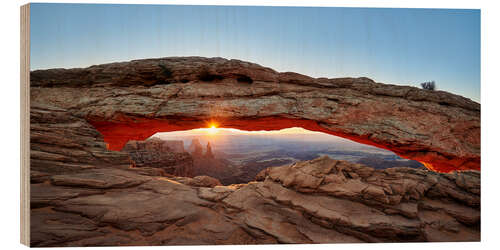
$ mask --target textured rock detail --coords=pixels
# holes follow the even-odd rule
[[[323,157],[314,160],[301,162],[288,166],[270,168],[261,172],[256,182],[226,186],[221,186],[218,181],[210,177],[161,177],[141,176],[131,171],[116,169],[89,169],[77,175],[51,177],[50,183],[32,184],[32,245],[38,246],[134,245],[221,244],[304,243],[376,242],[437,241],[480,241],[480,173],[475,171],[446,174],[441,174],[425,170],[398,168],[375,170],[365,166]]]
[[[30,136],[30,161],[32,181],[42,182],[48,179],[52,175],[70,173],[76,173],[88,169],[107,167],[114,168],[129,168],[133,164],[129,156],[125,153],[107,150],[101,134],[95,130],[95,128],[83,119],[74,116],[66,110],[54,107],[37,104],[31,105],[30,118],[31,127]]]
[[[163,132],[208,127],[214,120],[219,126],[247,130],[272,130],[293,127],[302,127],[310,130],[323,132],[388,149],[403,157],[420,161],[433,170],[447,172],[454,170],[480,169],[480,105],[466,98],[445,92],[423,90],[418,88],[377,83],[367,78],[313,78],[295,73],[280,73],[253,63],[219,58],[173,57],[98,65],[81,69],[60,69],[31,71],[31,97],[32,101],[68,110],[72,115],[84,119],[98,129],[111,150],[119,150],[130,140],[144,140],[157,132]],[[167,80],[162,72],[166,67],[170,73]]]
[[[377,170],[358,164],[333,160],[325,157],[288,166],[268,168],[257,175],[257,181],[246,184],[222,186],[218,180],[203,175],[193,178],[169,176],[163,169],[133,167],[130,158],[122,152],[108,151],[99,134],[83,120],[57,108],[32,106],[31,111],[32,124],[31,187],[31,246],[87,246],[142,245],[221,244],[320,243],[359,242],[458,241],[480,241],[480,172],[466,171],[443,174],[419,169],[397,168]],[[79,162],[72,162],[73,157]]]
[[[429,168],[444,171],[480,168],[480,106],[470,100],[441,91],[425,91],[414,88],[380,84],[366,78],[315,79],[294,73],[279,73],[252,63],[216,58],[165,58],[94,66],[84,69],[34,71],[31,75],[31,194],[31,246],[77,246],[300,243],[448,241],[480,241],[480,173],[474,170],[439,173],[420,169],[396,168],[377,170],[358,164],[334,160],[324,157],[287,166],[269,168],[259,173],[254,183],[224,186],[216,179],[204,175],[194,178],[173,176],[160,167],[133,167],[134,163],[128,153],[107,149],[120,149],[130,140],[144,140],[156,132],[205,127],[215,118],[219,126],[250,130],[275,129],[297,126],[333,134],[387,148],[403,156],[425,162]],[[167,80],[161,73],[160,63],[173,72]]]
[[[185,152],[180,153],[176,152],[172,149],[172,141],[165,141],[158,138],[152,138],[144,141],[129,141],[121,151],[129,154],[134,163],[135,167],[140,168],[149,168],[162,169],[167,174],[178,176],[186,176],[193,177],[194,171],[193,160],[189,153]],[[177,142],[173,145],[179,146]],[[182,147],[183,149],[183,143],[181,140]],[[179,151],[178,147],[175,151]]]

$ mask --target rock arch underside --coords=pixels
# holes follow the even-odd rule
[[[219,58],[185,57],[172,57],[97,65],[86,68],[38,70],[30,72],[31,138],[31,244],[39,246],[207,244],[415,241],[442,241],[479,240],[480,195],[480,104],[463,97],[442,91],[431,91],[410,87],[378,83],[368,78],[313,78],[292,72],[280,73],[253,63]],[[272,130],[295,127],[327,133],[390,150],[405,158],[421,161],[429,170],[400,168],[377,170],[358,164],[335,160],[325,157],[288,166],[270,168],[260,173],[255,182],[221,187],[214,180],[166,175],[147,169],[135,169],[129,156],[120,151],[129,140],[143,140],[156,133],[212,126],[248,130]]]

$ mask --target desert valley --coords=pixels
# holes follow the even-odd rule
[[[426,168],[417,161],[404,159],[389,151],[318,132],[313,132],[298,128],[292,128],[274,132],[248,132],[231,129],[202,129],[187,131],[164,133],[158,133],[144,141],[129,141],[122,150],[130,154],[132,160],[140,167],[150,167],[164,169],[166,173],[178,176],[192,177],[202,175],[210,176],[215,178],[225,185],[245,183],[253,181],[259,172],[269,167],[288,165],[301,161],[313,160],[322,156],[327,156],[334,159],[343,160],[367,165],[376,169],[384,169],[392,167]]]

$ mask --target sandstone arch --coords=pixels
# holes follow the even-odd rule
[[[445,172],[453,170],[480,169],[480,105],[466,98],[441,91],[426,91],[418,88],[377,83],[367,78],[313,78],[295,73],[280,73],[253,63],[219,58],[173,57],[106,64],[76,69],[61,69],[39,70],[31,72],[31,102],[59,107],[69,111],[73,115],[85,119],[101,133],[110,150],[118,150],[129,140],[145,139],[154,133],[203,127],[213,121],[220,127],[229,127],[247,130],[276,129],[299,126],[311,130],[323,132],[388,149],[403,157],[423,162],[430,169]]]

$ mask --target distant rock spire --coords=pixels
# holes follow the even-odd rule
[[[201,144],[198,139],[193,139],[189,148],[190,153],[195,157],[199,157],[203,156],[203,149]]]
[[[206,150],[205,157],[210,158],[214,158],[214,157],[211,146],[210,147],[210,142],[208,142]]]

